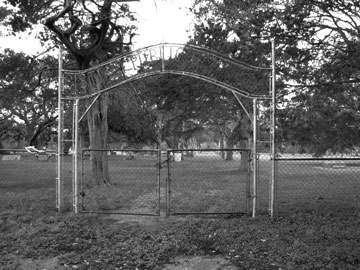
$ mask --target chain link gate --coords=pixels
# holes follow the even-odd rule
[[[80,178],[81,212],[134,215],[160,216],[160,181],[161,159],[159,150],[115,150],[83,149],[81,156],[81,176]],[[101,152],[108,155],[108,165],[111,184],[108,186],[104,185],[100,186],[96,185],[90,166],[90,153],[94,151]]]
[[[249,149],[214,149],[200,150],[196,149],[178,150],[103,150],[83,149],[81,157],[81,172],[80,183],[81,207],[80,212],[132,215],[164,216],[177,215],[202,214],[240,214],[249,213],[251,195],[250,194],[250,166],[251,158]],[[109,155],[109,170],[111,182],[111,186],[96,186],[89,165],[89,156],[90,151],[100,151]]]
[[[240,214],[249,213],[250,203],[250,166],[251,158],[249,149],[209,149],[203,150],[193,149],[181,150],[167,150],[167,159],[168,175],[166,179],[166,215],[183,215]]]

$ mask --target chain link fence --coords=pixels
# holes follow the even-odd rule
[[[29,211],[35,209],[46,209],[50,208],[55,209],[56,183],[56,156],[47,154],[36,154],[29,153],[25,150],[11,149],[1,149],[0,160],[0,213],[16,211]]]
[[[270,195],[271,177],[271,169],[272,163],[270,158],[270,154],[265,152],[261,152],[257,154],[258,158],[258,172],[257,195],[257,212],[262,213],[267,213],[269,210]]]
[[[108,155],[111,186],[94,185],[93,174],[90,167],[89,150],[83,151],[83,157],[78,159],[82,165],[80,197],[81,209],[86,212],[95,212],[152,215],[166,214],[170,215],[189,214],[214,214],[243,213],[252,210],[253,183],[251,165],[251,156],[247,150],[218,150],[124,150],[114,151],[104,150]],[[360,207],[360,158],[316,158],[284,155],[277,158],[276,213],[283,212],[331,209]],[[0,212],[19,211],[29,211],[33,209],[54,209],[56,198],[56,155],[39,155],[27,153],[21,150],[2,150],[0,157]],[[260,153],[259,158],[257,205],[259,212],[267,213],[269,205],[269,191],[271,175],[271,161],[268,154]],[[64,209],[70,211],[72,206],[72,155],[63,156],[64,198]],[[242,153],[246,159],[246,164],[241,162]],[[227,154],[232,157],[226,160]]]
[[[277,158],[277,207],[278,211],[306,210],[314,210],[319,211],[324,208],[336,209],[337,208],[347,208],[360,207],[360,181],[359,177],[360,169],[360,158],[326,158],[294,157],[290,156]]]
[[[83,150],[81,160],[82,167],[81,172],[80,190],[81,200],[81,210],[85,212],[126,214],[137,215],[160,215],[160,154],[159,150]],[[91,151],[99,151],[108,156],[108,165],[110,184],[105,186],[102,182],[99,186],[91,169],[90,156]]]
[[[289,213],[293,211],[320,211],[321,209],[334,210],[341,208],[360,208],[360,158],[356,157],[340,158],[333,157],[319,158],[314,158],[310,156],[292,155],[283,155],[276,158],[276,175],[275,214],[280,213]],[[257,189],[257,209],[259,213],[267,213],[269,210],[272,162],[269,154],[263,153],[258,154],[259,165]]]
[[[111,182],[110,186],[96,184],[90,163],[90,152],[99,150],[83,150],[78,162],[81,166],[80,175],[80,188],[79,195],[81,204],[80,208],[84,212],[130,214],[138,215],[183,214],[212,214],[243,213],[249,211],[250,205],[250,162],[248,150],[154,150],[100,150],[108,156],[109,173]],[[32,209],[55,209],[56,201],[57,156],[45,154],[32,154],[17,150],[3,150],[0,162],[1,212],[8,211],[24,211]],[[62,155],[63,195],[63,211],[71,211],[73,200],[73,180],[74,172],[72,167],[73,155]]]
[[[168,208],[167,210],[169,215],[204,214],[228,214],[245,213],[249,211],[250,187],[250,154],[249,150],[241,149],[236,150],[228,149],[225,150],[213,149],[207,150],[183,150],[169,151],[167,154],[173,156],[173,162],[169,163],[168,191]]]

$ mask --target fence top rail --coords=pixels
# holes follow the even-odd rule
[[[20,152],[24,152],[26,153],[29,152],[24,149],[0,149],[0,152],[3,151]]]
[[[209,152],[232,151],[250,151],[250,149],[246,148],[240,148],[232,149],[228,148],[222,149],[163,149],[165,150],[159,149],[99,149],[85,148],[81,150],[85,152],[88,151],[112,151],[131,152],[155,152],[159,151],[178,152],[187,152],[185,151],[194,152],[194,151],[201,152]]]
[[[232,149],[230,148],[218,149],[212,148],[214,149],[170,149],[164,150],[162,151],[179,152],[193,151],[204,152],[210,152],[231,151],[250,151],[250,149],[244,148],[240,148]]]
[[[114,149],[98,149],[86,148],[82,149],[83,152],[100,151],[104,151],[111,152],[115,151],[124,152],[157,152],[161,150],[157,149]]]
[[[332,157],[326,158],[282,158],[276,157],[275,160],[278,161],[339,161],[352,160],[356,160],[360,161],[360,157],[338,157],[330,158]]]

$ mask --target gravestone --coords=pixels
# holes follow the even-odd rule
[[[21,155],[3,155],[2,158],[3,161],[17,161],[21,159]]]

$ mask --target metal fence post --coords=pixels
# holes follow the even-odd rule
[[[257,188],[258,174],[258,170],[257,141],[257,116],[258,112],[257,111],[257,102],[258,104],[257,98],[254,98],[253,101],[253,154],[253,199],[252,212],[252,216],[254,219],[256,215],[257,203]]]
[[[84,209],[84,200],[85,196],[84,189],[84,177],[85,173],[84,172],[84,150],[82,149],[80,149],[81,155],[81,162],[80,169],[81,173],[80,184],[80,191],[79,195],[81,195],[81,206],[82,212]]]
[[[251,200],[250,188],[251,170],[251,152],[249,151],[247,151],[247,156],[248,160],[247,165],[247,169],[246,186],[246,213],[250,213],[250,198]]]
[[[276,112],[276,80],[275,57],[275,42],[276,41],[272,40],[272,74],[271,93],[272,97],[271,102],[271,119],[270,121],[271,125],[270,129],[271,129],[271,174],[270,197],[269,205],[270,204],[269,210],[270,208],[270,215],[272,219],[274,214],[275,209],[276,199],[276,144],[275,146],[276,140],[276,132],[275,128],[276,126],[275,122]]]
[[[157,172],[158,190],[158,206],[157,213],[160,217],[161,211],[161,166],[162,168],[161,159],[161,150],[157,150],[157,166],[158,164]]]
[[[78,178],[79,174],[78,169],[79,145],[79,138],[78,134],[79,132],[78,128],[79,108],[79,99],[76,99],[74,106],[74,117],[73,121],[74,121],[73,131],[74,135],[73,142],[73,190],[73,209],[76,214],[78,213]]]
[[[63,82],[63,71],[62,73],[63,66],[62,59],[63,47],[61,46],[59,47],[58,64],[58,124],[57,157],[57,169],[56,200],[56,206],[59,212],[62,210],[63,198],[63,177],[62,173],[63,165],[63,108],[63,102],[62,98],[64,89]]]
[[[166,155],[167,161],[166,159],[168,169],[167,173],[166,184],[166,217],[168,217],[170,213],[170,209],[171,205],[170,205],[171,187],[171,179],[170,162],[170,152],[169,150],[165,152],[168,154]]]

